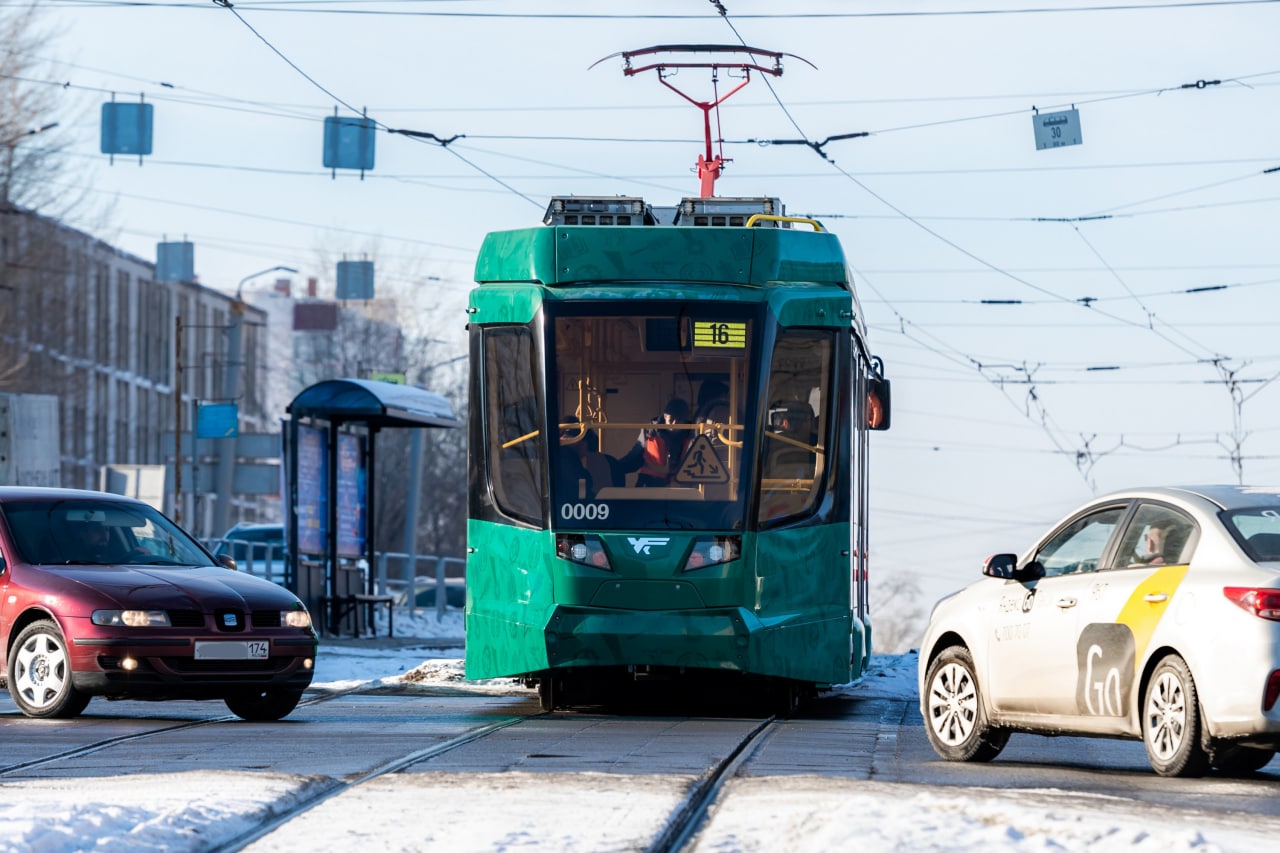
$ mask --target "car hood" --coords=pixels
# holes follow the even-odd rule
[[[58,570],[62,577],[116,600],[122,606],[150,609],[187,609],[210,610],[220,608],[263,609],[296,607],[297,599],[291,592],[275,584],[253,576],[239,573],[220,567],[125,566],[108,569],[85,567],[72,567]]]

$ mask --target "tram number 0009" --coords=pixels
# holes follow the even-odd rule
[[[560,514],[563,520],[606,520],[609,515],[609,505],[604,503],[566,503],[561,506]]]

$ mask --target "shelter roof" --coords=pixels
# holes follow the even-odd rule
[[[308,417],[334,422],[361,422],[373,427],[460,427],[448,400],[440,394],[412,386],[367,379],[332,379],[313,384],[299,393],[287,407],[287,412],[295,418]]]

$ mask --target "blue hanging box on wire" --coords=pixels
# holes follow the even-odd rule
[[[370,261],[338,261],[337,268],[336,297],[340,300],[369,300],[374,298],[374,263]]]
[[[376,127],[373,119],[362,117],[340,116],[330,116],[325,118],[324,137],[323,167],[333,169],[340,168],[367,171],[374,167],[375,142]]]
[[[194,243],[187,241],[157,243],[156,281],[177,281],[190,282],[194,281]]]
[[[123,154],[150,155],[152,151],[153,105],[146,103],[122,103],[111,102],[102,104],[101,131],[101,153],[113,155]]]

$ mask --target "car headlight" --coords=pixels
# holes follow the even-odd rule
[[[312,623],[311,618],[308,612],[304,610],[289,610],[285,611],[281,611],[281,624],[286,627],[301,628],[309,627]]]
[[[171,623],[166,611],[160,610],[97,610],[92,613],[91,620],[93,624],[101,626],[153,627],[169,627]]]

